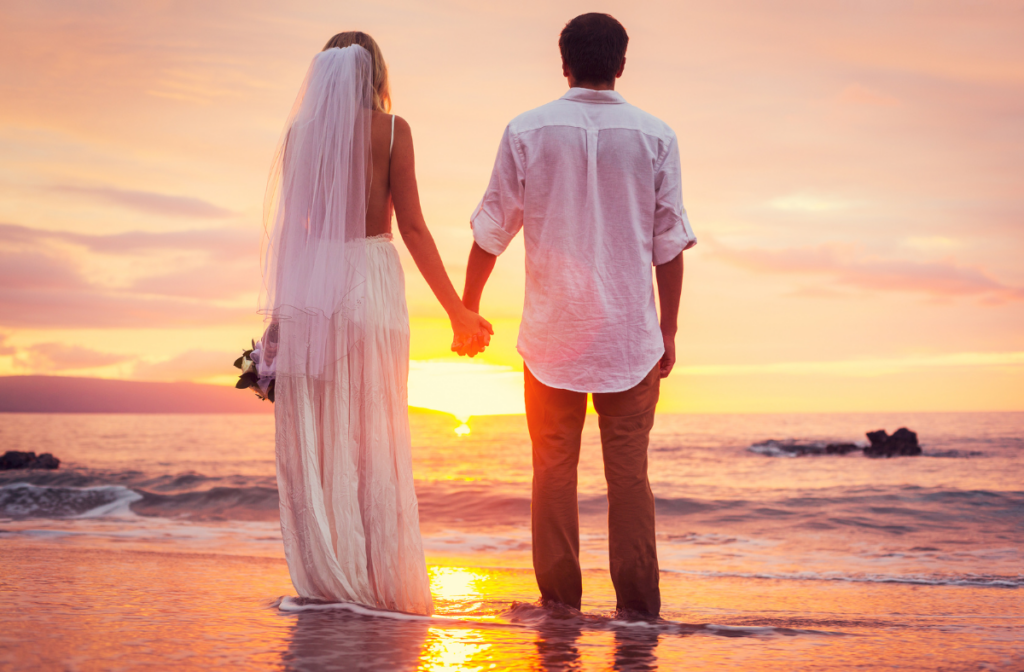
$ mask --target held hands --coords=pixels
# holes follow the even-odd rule
[[[490,341],[490,337],[493,333],[493,328],[491,324],[477,313],[464,307],[450,318],[454,335],[451,350],[462,356],[473,357],[483,351]]]

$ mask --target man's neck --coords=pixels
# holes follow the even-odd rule
[[[615,79],[610,82],[603,83],[581,82],[569,77],[568,81],[570,88],[584,88],[592,90],[600,91],[615,90]]]

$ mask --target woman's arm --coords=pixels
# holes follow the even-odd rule
[[[455,336],[453,349],[462,354],[467,344],[476,336],[487,345],[493,332],[491,325],[476,313],[466,308],[454,288],[444,267],[435,243],[422,215],[416,179],[413,143],[410,127],[404,119],[396,116],[394,141],[390,167],[390,186],[399,232],[420,272],[449,316]]]

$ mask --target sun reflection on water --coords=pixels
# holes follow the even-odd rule
[[[431,627],[423,647],[419,669],[425,672],[439,672],[445,670],[470,670],[487,669],[494,666],[486,663],[493,660],[492,644],[487,631],[458,628],[445,628]],[[484,594],[488,577],[486,572],[469,568],[436,566],[429,569],[430,586],[439,614],[452,608],[461,612],[472,609]]]
[[[485,573],[481,571],[467,568],[451,567],[430,567],[429,576],[432,594],[438,599],[447,600],[463,600],[479,598],[482,594],[482,584],[486,579]]]
[[[470,670],[485,669],[493,666],[484,664],[490,657],[488,653],[492,645],[486,641],[482,631],[458,630],[451,630],[440,628],[430,628],[422,651],[419,669],[425,672],[438,672],[446,670]]]

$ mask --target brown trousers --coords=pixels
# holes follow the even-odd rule
[[[655,503],[647,475],[647,451],[659,390],[659,369],[658,365],[634,388],[621,392],[592,394],[598,415],[608,493],[610,570],[619,609],[657,615],[660,610],[659,572],[655,538]],[[533,449],[532,531],[534,568],[543,601],[563,603],[577,609],[581,608],[582,580],[579,559],[579,520],[577,496],[577,469],[588,394],[548,387],[536,379],[524,365],[526,413]]]

